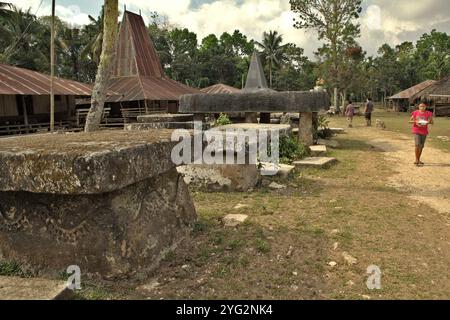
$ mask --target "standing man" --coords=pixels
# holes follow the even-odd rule
[[[415,152],[416,160],[414,164],[419,167],[424,165],[424,163],[420,161],[420,159],[428,133],[428,124],[433,124],[433,113],[426,110],[427,106],[423,102],[419,106],[419,110],[414,111],[411,116],[410,123],[413,123],[412,132],[414,134],[415,142]]]
[[[371,123],[372,113],[374,109],[374,105],[372,102],[372,98],[369,97],[367,100],[367,101],[364,112],[366,121],[366,126],[371,126]]]
[[[345,110],[345,114],[347,117],[348,123],[348,127],[351,128],[352,128],[353,118],[355,113],[355,109],[353,105],[352,106],[352,101],[349,100],[349,104],[347,106]]]

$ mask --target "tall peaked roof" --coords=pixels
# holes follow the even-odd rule
[[[129,11],[125,11],[118,35],[116,53],[116,63],[114,72],[114,76],[118,77],[123,76],[150,76],[161,77],[165,75],[159,58],[143,21],[142,17]]]
[[[146,100],[179,100],[180,96],[184,94],[188,94],[199,93],[200,91],[171,79],[165,75],[161,62],[141,16],[125,10],[118,35],[116,46],[116,57],[113,75],[110,81],[109,89],[122,94],[120,97],[111,97],[108,102]]]
[[[248,71],[246,83],[243,91],[250,92],[250,91],[269,90],[266,79],[264,74],[264,70],[258,53],[254,52],[251,58],[250,66]]]

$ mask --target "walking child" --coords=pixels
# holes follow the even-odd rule
[[[414,136],[415,142],[415,154],[416,160],[414,163],[417,167],[425,165],[420,160],[425,143],[428,133],[429,135],[428,129],[428,125],[433,123],[433,113],[426,110],[426,104],[422,103],[419,106],[419,110],[412,112],[411,117],[409,123],[413,123],[412,132]]]

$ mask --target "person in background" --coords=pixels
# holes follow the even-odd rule
[[[352,106],[352,101],[349,101],[349,103],[346,108],[345,114],[347,117],[348,123],[348,127],[351,128],[352,128],[353,116],[354,118],[355,110],[353,104]]]
[[[419,105],[419,110],[412,112],[411,117],[409,123],[413,123],[412,132],[414,136],[415,142],[415,154],[416,160],[414,163],[417,167],[425,165],[420,160],[425,143],[427,136],[429,133],[428,128],[428,124],[433,124],[433,113],[426,110],[427,106],[424,102]]]
[[[372,113],[374,109],[374,104],[372,103],[372,99],[369,97],[367,100],[367,101],[364,112],[367,126],[371,126],[371,123]]]

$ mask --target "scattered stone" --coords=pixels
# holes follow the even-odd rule
[[[145,284],[137,288],[137,289],[147,291],[152,291],[157,288],[161,284],[156,280],[158,279],[153,279],[152,281],[147,284]]]
[[[324,145],[314,145],[309,147],[313,156],[325,156],[327,152],[327,147]]]
[[[351,280],[349,280],[346,284],[349,286],[353,286],[355,283]]]
[[[295,271],[291,273],[294,275],[295,276],[299,275],[298,274],[298,272]]]
[[[337,229],[333,229],[331,232],[331,234],[335,234],[339,233],[339,230]]]
[[[270,189],[277,190],[284,189],[287,187],[284,185],[282,185],[275,182],[272,182],[269,186]]]
[[[286,255],[288,257],[290,257],[292,255],[293,251],[293,247],[291,246],[290,246],[288,251]]]
[[[333,199],[328,202],[332,203],[336,203],[338,201],[335,199]]]
[[[338,264],[334,261],[332,261],[327,264],[332,267],[333,267],[337,265]]]
[[[357,263],[357,259],[353,257],[346,252],[343,252],[342,255],[345,261],[348,265],[352,265]]]
[[[341,210],[344,208],[342,207],[334,207],[335,210]]]
[[[291,288],[293,291],[298,291],[299,287],[296,285],[292,285]]]
[[[239,210],[240,209],[249,207],[249,205],[238,203],[234,208],[235,210]]]
[[[368,295],[362,295],[362,298],[366,300],[370,300],[372,298]]]
[[[248,216],[249,215],[237,214],[227,214],[223,219],[223,220],[225,227],[235,227],[243,223],[247,220]]]
[[[329,128],[330,131],[335,134],[341,134],[345,133],[345,129],[343,128]]]
[[[0,300],[52,300],[69,299],[74,291],[67,288],[67,284],[65,281],[34,278],[24,278],[0,276]]]
[[[450,141],[450,137],[446,136],[437,136],[438,139],[449,142]]]
[[[334,158],[330,157],[309,157],[302,160],[293,162],[293,166],[294,164],[297,168],[308,167],[321,168],[325,168],[330,165],[338,161]]]
[[[189,265],[185,264],[184,266],[183,264],[181,268],[184,270],[189,269]]]
[[[339,245],[338,241],[337,243],[336,241],[333,245],[333,250],[337,250],[337,249]]]
[[[318,145],[324,145],[328,147],[335,148],[339,148],[340,146],[339,142],[335,140],[332,140],[318,139],[317,142]]]

